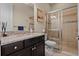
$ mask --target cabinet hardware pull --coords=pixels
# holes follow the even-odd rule
[[[34,47],[34,51],[36,48],[37,47]]]
[[[32,51],[36,49],[36,47],[34,47],[33,46]]]
[[[14,49],[17,49],[17,46],[15,46]]]

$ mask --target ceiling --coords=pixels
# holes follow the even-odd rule
[[[24,3],[27,5],[32,8],[34,8],[34,4],[32,3]]]
[[[27,5],[33,8],[34,8],[34,3],[24,3]],[[56,3],[45,3],[47,4],[51,7]]]

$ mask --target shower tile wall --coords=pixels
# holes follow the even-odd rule
[[[71,8],[68,9],[64,10],[63,11],[63,24],[62,37],[62,50],[72,54],[74,55],[75,53],[77,56],[77,51],[78,53],[77,48],[78,50],[77,43],[77,38],[76,40],[77,32],[77,8],[75,7]]]

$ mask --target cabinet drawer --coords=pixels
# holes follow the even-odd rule
[[[32,55],[35,56],[44,56],[45,54],[44,55],[45,51],[45,46],[44,41],[42,41],[36,44],[32,47]]]
[[[31,56],[31,47],[27,48],[26,48],[14,53],[9,55],[10,56]]]
[[[1,47],[2,51],[2,55],[7,55],[17,51],[23,48],[23,41],[18,41],[20,42],[17,42],[5,45]]]

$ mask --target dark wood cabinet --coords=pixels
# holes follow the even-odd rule
[[[44,49],[45,48],[43,43],[45,42],[42,41],[32,47],[32,55],[35,56],[44,56],[44,52],[45,54]]]
[[[9,55],[10,56],[31,56],[31,47],[27,48],[26,48],[16,52]]]
[[[36,37],[29,39],[28,39],[21,41],[9,44],[1,46],[1,55],[4,56],[44,56],[45,54],[45,48],[44,35],[42,36]]]
[[[23,41],[18,41],[20,42],[17,42],[9,44],[2,46],[1,47],[1,55],[8,55],[20,50],[23,49]]]

